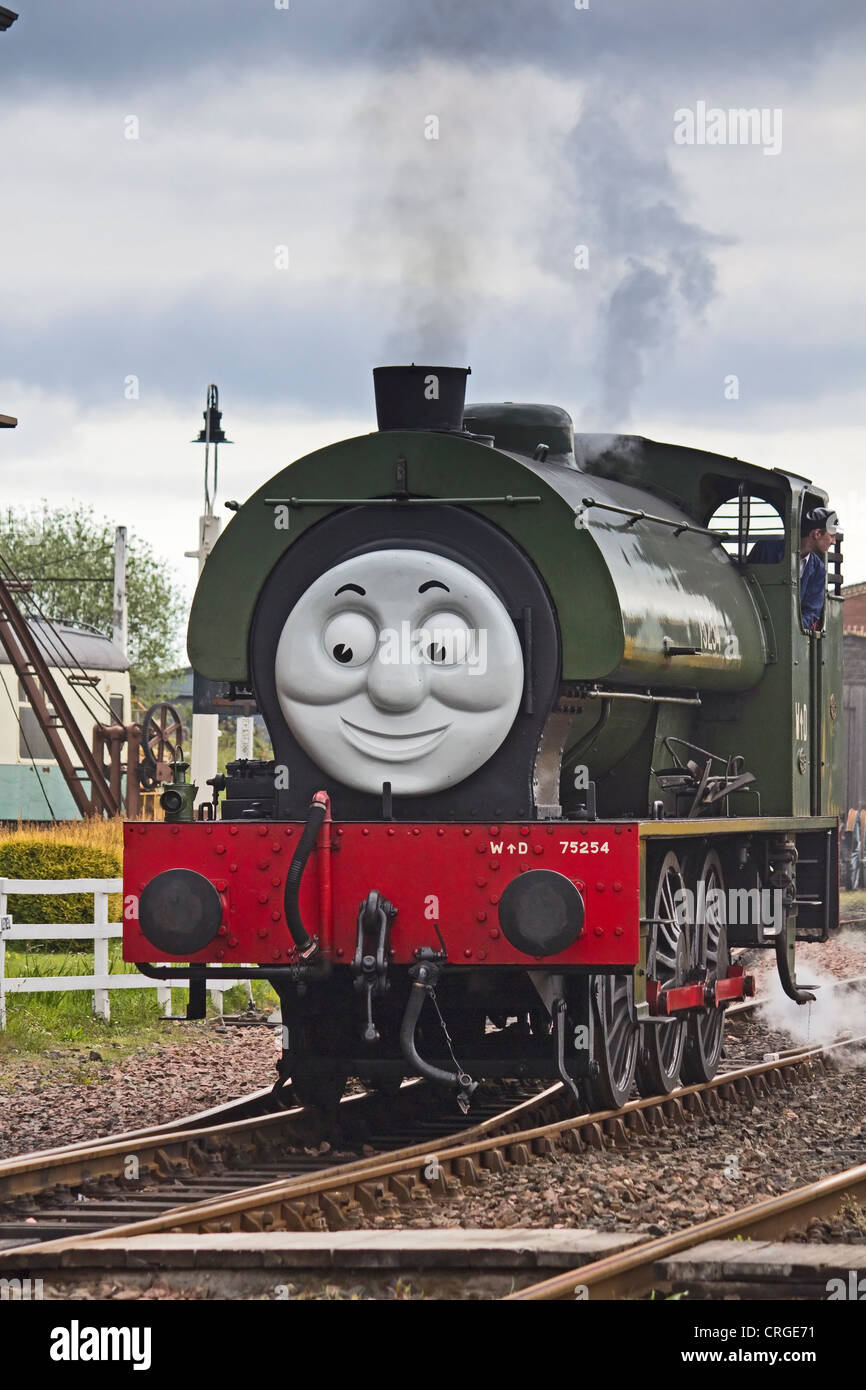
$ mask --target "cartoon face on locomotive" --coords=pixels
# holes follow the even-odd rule
[[[805,998],[794,977],[796,863],[804,845],[828,884],[836,851],[831,790],[799,800],[781,771],[782,748],[766,732],[765,673],[783,647],[833,637],[832,604],[821,632],[806,634],[758,599],[744,559],[750,524],[742,486],[777,515],[789,566],[799,508],[824,495],[734,461],[637,441],[577,441],[565,411],[538,406],[464,406],[465,371],[418,367],[376,370],[379,431],[298,460],[241,507],[207,563],[193,607],[189,648],[196,668],[262,713],[274,759],[234,762],[196,812],[180,782],[163,824],[127,825],[125,955],[159,978],[190,976],[191,1013],[201,1013],[207,980],[217,974],[267,977],[281,998],[284,1048],[277,1072],[303,1102],[333,1103],[352,1074],[385,1089],[416,1073],[454,1089],[465,1107],[482,1076],[560,1077],[581,1105],[620,1106],[636,1083],[645,1094],[713,1076],[720,1060],[725,1006],[753,987],[730,953],[738,945],[774,946],[787,992]],[[730,921],[730,894],[774,888],[785,906],[771,939],[765,922]],[[798,932],[826,935],[835,918],[828,902]],[[739,534],[712,526],[738,500]],[[703,461],[691,499],[683,482],[695,457]]]

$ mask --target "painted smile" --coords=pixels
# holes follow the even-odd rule
[[[366,729],[353,723],[341,716],[341,722],[347,740],[359,750],[383,760],[396,762],[418,758],[432,751],[444,738],[452,725],[448,724],[433,729],[404,734],[388,734]]]

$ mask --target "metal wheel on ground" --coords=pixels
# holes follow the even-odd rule
[[[647,893],[647,905],[653,921],[649,929],[647,956],[647,979],[658,981],[661,991],[683,985],[691,966],[690,932],[684,876],[679,857],[675,851],[668,851],[659,866],[654,881],[654,890]],[[642,1025],[636,1083],[642,1095],[670,1094],[678,1084],[686,1037],[685,1020],[662,1024]]]
[[[701,860],[693,883],[696,905],[695,948],[695,963],[710,984],[728,973],[729,959],[724,901],[724,879],[718,854],[710,849]],[[688,1019],[686,1041],[682,1067],[682,1080],[689,1084],[709,1081],[715,1076],[722,1052],[725,1006],[701,1009]]]
[[[634,1021],[633,994],[633,977],[629,976],[595,976],[590,986],[594,1003],[595,1019],[593,1059],[597,1066],[597,1075],[590,1081],[582,1083],[587,1103],[592,1109],[618,1109],[627,1101],[633,1087],[637,1058],[639,1031]]]

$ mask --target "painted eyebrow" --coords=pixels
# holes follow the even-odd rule
[[[439,581],[432,580],[426,582],[420,586],[418,591],[421,595],[433,587],[441,588],[447,592],[451,592],[446,585]]]
[[[335,597],[346,591],[352,591],[362,596],[366,596],[366,590],[363,588],[353,583],[347,583],[339,588],[335,593]]]

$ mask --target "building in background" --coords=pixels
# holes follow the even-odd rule
[[[80,818],[75,802],[5,649],[0,642],[0,821],[44,821]],[[28,624],[82,733],[92,747],[94,725],[108,722],[107,704],[117,723],[126,724],[131,720],[128,659],[112,640],[96,629],[60,623],[45,624],[31,619]],[[64,743],[74,762],[75,758],[71,744],[64,734]],[[91,685],[79,682],[82,673],[93,679]]]

